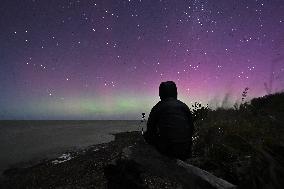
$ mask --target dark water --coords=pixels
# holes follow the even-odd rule
[[[35,162],[45,158],[55,157],[61,154],[65,151],[72,149],[83,148],[95,144],[112,141],[114,137],[110,133],[139,130],[140,121],[0,121],[0,174],[6,169],[15,166],[23,165],[23,162]]]

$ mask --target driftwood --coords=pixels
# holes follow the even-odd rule
[[[182,161],[181,160],[171,159],[162,155],[158,152],[151,146],[144,143],[140,143],[132,146],[124,148],[120,157],[114,160],[111,167],[119,167],[123,161],[124,166],[123,170],[130,170],[125,167],[126,161],[130,163],[132,167],[131,170],[137,169],[142,172],[148,172],[154,175],[176,181],[179,185],[175,188],[184,188],[207,189],[231,189],[236,188],[236,186],[205,171],[199,168]],[[136,173],[131,173],[125,174],[120,171],[120,178],[118,179],[119,181],[130,177],[126,175],[131,175],[135,174],[136,178],[131,177],[132,181],[126,180],[126,183],[135,183],[132,187],[143,188],[143,182],[139,180],[137,171],[133,171]],[[108,175],[112,174],[111,171],[108,171]],[[132,182],[135,178],[137,181]],[[112,188],[118,187],[117,185]]]

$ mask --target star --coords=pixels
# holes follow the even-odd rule
[[[91,119],[99,119],[101,114],[89,112],[90,107],[97,107],[94,111],[105,112],[109,115],[117,114],[115,106],[117,101],[122,101],[134,97],[145,110],[156,102],[153,95],[162,81],[171,80],[175,81],[181,94],[186,94],[185,101],[210,102],[217,96],[225,95],[230,85],[231,100],[235,102],[240,90],[246,85],[252,89],[251,98],[267,93],[263,85],[271,74],[276,78],[273,82],[274,92],[283,90],[282,79],[279,75],[284,72],[281,62],[283,55],[283,50],[281,45],[284,28],[284,18],[281,11],[284,6],[283,2],[247,1],[240,6],[236,6],[237,0],[232,2],[194,1],[180,1],[174,2],[160,0],[156,2],[149,2],[141,0],[133,1],[120,1],[110,0],[107,4],[95,0],[88,3],[80,0],[54,3],[53,7],[47,6],[43,1],[31,0],[31,6],[22,6],[20,10],[3,1],[3,6],[6,10],[1,19],[0,28],[4,28],[1,32],[1,38],[0,49],[3,49],[4,56],[0,65],[1,76],[8,79],[0,80],[0,85],[5,93],[0,93],[0,99],[8,103],[0,106],[0,111],[14,107],[21,97],[17,92],[22,90],[28,99],[20,105],[28,107],[38,99],[42,99],[46,103],[54,104],[64,96],[66,105],[72,101],[77,105],[87,106],[85,101],[92,101],[89,107],[81,107],[85,111],[71,110],[77,115],[84,113]],[[132,113],[126,108],[121,110],[127,117],[140,111],[134,102]],[[64,119],[70,110],[64,111],[57,106],[53,106],[55,112]],[[110,99],[109,103],[98,102],[103,99]],[[13,70],[18,70],[22,74],[14,74]],[[35,10],[45,10],[39,14]],[[46,115],[51,114],[43,110]],[[35,110],[26,110],[30,112]]]

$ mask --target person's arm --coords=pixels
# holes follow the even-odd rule
[[[157,106],[154,106],[151,110],[151,111],[148,118],[147,125],[147,129],[144,135],[144,137],[147,143],[152,144],[154,144],[157,137],[157,124],[156,126],[157,120]]]

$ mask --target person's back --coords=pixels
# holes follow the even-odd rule
[[[190,110],[187,105],[177,99],[177,91],[175,83],[171,81],[162,82],[159,88],[159,93],[161,101],[156,104],[152,109],[147,123],[147,131],[145,134],[145,138],[147,142],[156,146],[158,150],[162,153],[176,158],[183,159],[190,157],[191,153],[191,149],[193,129],[193,123]]]

